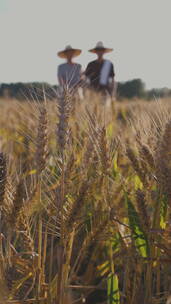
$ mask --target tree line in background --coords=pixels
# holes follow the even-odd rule
[[[40,100],[44,98],[44,91],[49,99],[54,99],[56,96],[56,91],[58,87],[57,85],[52,86],[47,83],[34,82],[32,83],[24,83],[18,82],[20,83],[12,83],[8,84],[2,83],[0,86],[0,97],[5,98],[13,98],[21,100],[36,96]],[[144,82],[140,79],[134,79],[132,80],[118,83],[117,93],[118,99],[123,100],[121,99],[125,99],[140,98],[150,100],[156,98],[166,98],[171,96],[171,89],[166,88],[146,90]]]

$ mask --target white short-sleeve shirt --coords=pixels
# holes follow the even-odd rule
[[[79,84],[81,76],[81,65],[76,63],[71,64],[69,63],[66,63],[59,65],[57,73],[58,78],[63,84],[67,84],[70,88],[77,86]]]

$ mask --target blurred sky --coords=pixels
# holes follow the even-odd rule
[[[60,0],[0,0],[0,82],[35,81],[46,81],[52,84],[56,84],[56,71],[57,65],[63,61],[56,56],[57,51],[61,50],[68,44],[83,49],[82,55],[76,59],[85,67],[87,63],[95,58],[95,55],[87,52],[88,49],[94,47],[97,41],[102,40],[107,47],[113,47],[115,51],[106,57],[114,62],[116,73],[116,80],[123,81],[135,78],[142,78],[145,82],[148,88],[155,87],[163,87],[167,86],[171,88],[171,46],[170,39],[171,19],[170,15],[171,7],[171,0]]]

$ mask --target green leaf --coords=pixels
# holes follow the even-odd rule
[[[108,137],[112,138],[113,132],[113,123],[111,123],[107,126],[106,131],[107,137]]]
[[[135,190],[142,189],[143,187],[143,185],[138,175],[135,175],[134,178],[134,182]]]
[[[120,301],[119,284],[117,275],[113,273],[111,273],[108,275],[107,282],[107,294],[108,304],[117,304],[115,303],[119,304],[120,302]]]
[[[108,273],[110,272],[110,265],[109,261],[105,261],[105,262],[97,266],[97,270],[99,271],[99,275],[102,277]]]
[[[116,151],[114,157],[113,162],[113,166],[112,171],[114,179],[115,178],[117,177],[119,173],[118,162],[118,154]]]
[[[118,232],[116,232],[111,239],[110,242],[112,242],[112,249],[114,253],[118,251],[119,251],[121,243],[120,236]]]
[[[136,247],[139,253],[142,257],[147,257],[148,255],[148,241],[146,236],[141,227],[139,216],[133,204],[129,198],[127,194],[125,194],[126,203],[128,211],[129,224],[132,231],[133,236],[135,244]]]
[[[167,207],[167,199],[166,195],[163,195],[160,206],[160,227],[163,229],[167,228],[166,227],[166,223]]]

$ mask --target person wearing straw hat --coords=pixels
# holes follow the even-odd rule
[[[89,80],[90,88],[98,92],[100,92],[104,95],[111,95],[112,97],[114,90],[114,76],[115,76],[113,63],[111,61],[104,59],[104,54],[114,51],[112,50],[114,49],[105,47],[102,42],[98,42],[94,48],[88,51],[97,55],[97,59],[89,63],[85,71],[85,75],[88,79]]]
[[[82,51],[79,49],[72,48],[69,44],[65,49],[57,53],[58,56],[63,59],[66,59],[66,63],[60,64],[58,68],[57,74],[59,83],[61,87],[66,87],[70,89],[75,89],[80,85],[81,79],[81,65],[77,63],[73,62],[73,58],[80,55]]]

